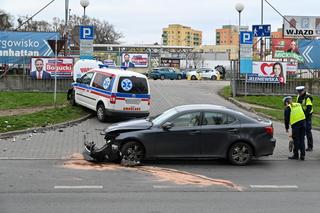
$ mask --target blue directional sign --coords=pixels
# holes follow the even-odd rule
[[[303,56],[304,60],[304,63],[299,64],[298,68],[301,69],[320,69],[320,40],[310,40],[300,39],[302,40],[298,40],[298,45],[299,53]]]
[[[252,26],[253,36],[256,37],[270,37],[271,35],[271,25],[254,25]]]
[[[253,33],[251,32],[246,32],[242,31],[241,33],[240,31],[240,44],[253,44]]]
[[[93,26],[80,26],[80,40],[93,40],[94,38],[94,31]]]

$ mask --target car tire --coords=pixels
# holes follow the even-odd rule
[[[101,104],[98,104],[97,108],[96,112],[97,110],[97,119],[102,122],[106,121],[107,116],[106,113],[105,107],[104,104],[100,103]]]
[[[164,80],[165,78],[164,74],[163,76],[162,74],[160,77],[161,80]]]
[[[177,77],[177,80],[181,80],[182,78],[181,74],[180,76],[179,74]]]
[[[252,158],[253,154],[253,150],[251,146],[247,143],[243,142],[235,142],[230,148],[228,152],[228,160],[234,165],[243,166],[249,164]]]
[[[157,77],[153,77],[153,80],[157,80],[158,78]]]
[[[145,150],[141,143],[135,142],[136,141],[132,141],[124,144],[121,149],[121,159],[122,163],[124,161],[133,163],[138,164],[144,159],[145,154]]]
[[[212,77],[211,75],[211,80],[217,80],[217,78],[214,74]]]
[[[192,75],[191,78],[191,80],[196,80],[197,79],[196,76]]]
[[[76,106],[77,105],[75,99],[75,92],[73,89],[70,95],[70,99],[69,102],[71,106]]]

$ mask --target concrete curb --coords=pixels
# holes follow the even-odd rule
[[[259,112],[257,112],[251,107],[247,106],[243,104],[239,101],[231,97],[226,97],[221,94],[219,90],[218,95],[228,101],[245,110],[253,113],[262,117],[266,118],[270,120],[276,121],[280,121],[279,120],[271,116],[269,116]],[[320,128],[318,127],[313,127],[313,130],[320,131]]]
[[[88,119],[93,116],[93,113],[90,113],[78,119],[73,120],[62,123],[55,124],[50,126],[42,127],[29,128],[29,129],[13,131],[4,133],[0,133],[0,139],[10,138],[17,135],[29,133],[36,133],[43,132],[49,130],[53,130],[61,128],[64,128],[72,125],[77,124]]]

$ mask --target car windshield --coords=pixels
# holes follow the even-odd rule
[[[170,109],[161,114],[152,120],[150,121],[152,121],[154,125],[159,125],[161,124],[169,118],[176,114],[177,112],[178,111],[174,108]]]

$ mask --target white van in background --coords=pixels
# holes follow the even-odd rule
[[[146,76],[135,72],[116,69],[101,68],[103,69],[93,69],[84,74],[81,78],[77,78],[75,82],[72,84],[72,88],[68,92],[68,98],[72,105],[78,104],[93,110],[97,112],[97,119],[104,122],[108,116],[115,117],[115,116],[124,117],[146,117],[149,115],[150,105],[150,90],[148,81]]]

